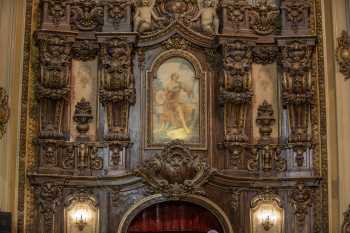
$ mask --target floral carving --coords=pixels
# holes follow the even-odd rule
[[[344,214],[344,219],[341,230],[341,233],[350,233],[350,205],[348,209]]]
[[[98,4],[95,0],[78,0],[73,3],[72,8],[72,16],[71,21],[73,28],[78,30],[85,31],[91,31],[95,30],[97,31],[101,31],[104,21],[104,8]]]
[[[266,0],[258,0],[255,6],[252,7],[249,13],[249,15],[250,21],[249,19],[250,26],[255,33],[262,35],[266,35],[271,34],[276,31],[277,27],[277,21],[280,14],[278,7],[273,4],[271,4]]]
[[[303,183],[298,183],[295,190],[291,193],[290,198],[290,203],[294,210],[295,218],[296,218],[297,228],[299,232],[302,232],[302,230],[305,225],[305,219],[309,212],[309,208],[312,207],[313,194],[311,190],[305,187]]]
[[[341,37],[338,38],[337,58],[338,63],[340,68],[340,72],[344,75],[346,79],[349,79],[350,77],[350,39],[348,33],[345,31],[343,31]]]
[[[237,1],[229,2],[226,7],[227,9],[227,20],[233,24],[234,31],[237,32],[239,31],[241,24],[245,23],[246,19],[246,13],[247,9],[250,9],[250,5],[248,4],[246,0],[239,0],[241,1]]]
[[[267,64],[271,64],[276,61],[279,51],[278,47],[274,46],[258,46],[253,48],[253,59],[254,63],[265,65]]]
[[[8,99],[9,98],[7,93],[5,89],[1,87],[0,88],[0,139],[3,137],[6,132],[6,127],[9,120],[10,115],[10,111]]]
[[[291,27],[296,34],[298,31],[299,24],[303,22],[307,17],[305,11],[310,8],[310,4],[309,0],[300,1],[298,0],[286,0],[285,3],[286,17],[288,22],[290,23]]]
[[[179,196],[191,193],[204,194],[201,186],[206,183],[213,172],[205,161],[198,156],[193,154],[190,149],[186,147],[182,141],[177,140],[167,144],[160,154],[155,155],[152,159],[146,161],[138,168],[137,173],[144,178],[149,185],[156,191],[168,195]]]
[[[81,101],[76,104],[73,118],[74,120],[77,124],[76,128],[77,130],[80,134],[78,138],[80,140],[88,140],[89,138],[87,134],[89,130],[89,124],[92,120],[93,119],[92,110],[90,103],[83,98]]]

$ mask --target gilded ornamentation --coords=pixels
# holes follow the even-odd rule
[[[237,1],[229,2],[226,7],[227,9],[227,17],[228,21],[232,23],[235,32],[238,32],[240,29],[241,24],[245,23],[246,19],[246,13],[248,9],[250,9],[251,6],[248,4],[246,0],[241,0]]]
[[[117,29],[118,28],[121,21],[123,19],[126,17],[127,17],[127,9],[128,1],[126,0],[116,0],[118,1],[114,1],[107,4],[108,10],[108,14],[109,18],[111,18],[115,29]]]
[[[298,183],[295,190],[291,193],[290,198],[290,203],[292,207],[293,207],[297,225],[296,225],[299,232],[301,232],[305,225],[305,219],[308,214],[309,214],[309,210],[312,206],[313,194],[311,189],[305,187],[303,183]]]
[[[258,0],[256,4],[253,6],[249,12],[250,19],[249,21],[251,29],[256,33],[260,35],[266,35],[274,33],[277,29],[277,21],[280,14],[280,12],[277,6],[273,4],[270,4],[268,0]]]
[[[88,137],[87,133],[89,130],[89,124],[92,120],[93,119],[92,110],[90,103],[83,98],[81,101],[76,104],[73,118],[76,123],[77,123],[76,128],[80,135],[78,137],[79,140],[89,140],[89,135]]]
[[[10,111],[8,99],[9,98],[7,93],[5,89],[1,87],[0,88],[0,139],[3,137],[6,132],[6,127],[9,120],[10,115]]]
[[[48,12],[50,17],[51,17],[54,24],[58,25],[63,18],[66,17],[66,11],[67,1],[63,0],[52,0],[48,1]]]
[[[185,146],[183,142],[176,140],[167,144],[160,154],[155,155],[152,159],[146,161],[138,168],[137,173],[144,178],[149,185],[157,192],[173,196],[180,196],[193,193],[200,194],[204,194],[201,186],[206,183],[213,172],[204,160],[203,160],[197,155],[192,154],[189,148]]]
[[[184,50],[190,46],[190,42],[189,42],[185,39],[179,36],[173,36],[163,43],[164,47],[168,50],[173,49],[180,49]]]
[[[294,151],[296,152],[296,161],[298,166],[303,166],[304,162],[304,154],[309,146],[310,142],[310,136],[308,131],[310,123],[309,118],[314,100],[314,91],[311,83],[311,77],[309,73],[311,69],[311,61],[314,47],[313,44],[308,44],[307,42],[295,40],[289,42],[284,46],[282,48],[282,58],[281,62],[284,73],[282,85],[283,90],[282,97],[284,107],[289,110],[290,128],[291,132],[289,137],[289,141],[293,146]]]
[[[255,46],[253,50],[253,62],[255,63],[264,65],[271,64],[275,62],[279,53],[279,50],[277,46]]]
[[[101,82],[100,96],[101,102],[106,108],[107,112],[108,128],[108,132],[105,139],[109,141],[125,141],[129,140],[127,124],[128,118],[128,105],[135,103],[135,92],[132,72],[131,55],[131,47],[125,38],[113,38],[102,45],[100,57],[105,73],[103,80]]]
[[[93,31],[91,30],[101,31],[104,23],[104,10],[103,6],[101,6],[94,0],[76,0],[72,5],[72,14],[71,23],[74,29],[80,30],[83,31]]]
[[[340,68],[340,72],[344,75],[346,79],[349,79],[350,77],[350,39],[348,33],[345,31],[343,31],[341,37],[338,38],[337,58],[338,63]]]
[[[348,209],[344,214],[344,219],[341,230],[341,233],[350,233],[350,205]]]
[[[306,10],[310,8],[310,4],[309,0],[302,1],[296,0],[287,0],[284,2],[285,6],[287,20],[291,25],[291,27],[296,34],[298,31],[299,24],[304,21],[307,17],[307,15],[305,13]]]

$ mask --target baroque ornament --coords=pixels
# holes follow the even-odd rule
[[[254,32],[260,35],[266,35],[271,34],[277,30],[277,21],[280,14],[280,11],[276,5],[272,4],[270,4],[268,0],[257,0],[257,3],[251,9],[249,13],[250,22],[250,26]]]
[[[49,0],[48,3],[48,12],[50,17],[51,17],[54,24],[58,25],[63,18],[66,17],[66,11],[67,1],[63,0]]]
[[[167,144],[160,154],[155,155],[152,159],[146,161],[137,169],[137,174],[143,177],[148,184],[157,192],[167,195],[174,196],[181,196],[192,193],[204,195],[204,192],[201,187],[206,183],[213,172],[205,161],[198,156],[193,154],[188,147],[186,147],[182,141],[176,140]]]
[[[340,72],[345,76],[345,79],[349,79],[350,77],[350,38],[347,31],[343,31],[341,37],[338,38],[337,58],[338,63],[340,68]]]
[[[241,24],[245,23],[246,19],[246,11],[252,7],[247,3],[247,1],[245,0],[241,0],[237,1],[229,2],[226,7],[227,9],[227,17],[228,21],[232,23],[234,28],[235,32],[238,32],[240,28]]]
[[[285,7],[287,20],[291,25],[291,27],[295,33],[297,33],[299,24],[304,21],[307,17],[306,13],[305,15],[305,9],[306,11],[309,7],[310,9],[310,4],[309,0],[299,1],[301,0],[288,0],[286,1],[285,2]]]
[[[347,211],[344,214],[344,219],[341,230],[341,233],[350,233],[350,206],[349,206]]]
[[[95,30],[97,31],[101,31],[104,21],[104,10],[103,6],[99,5],[95,0],[76,0],[72,5],[72,16],[71,21],[73,28],[78,30],[85,31],[91,31]]]
[[[80,134],[78,138],[80,140],[88,140],[89,138],[87,134],[89,130],[89,124],[92,120],[93,119],[92,110],[90,103],[83,98],[81,101],[76,104],[73,118],[74,120],[77,124],[76,128],[77,130]]]
[[[274,63],[275,62],[278,55],[279,51],[278,47],[274,46],[255,46],[253,50],[253,59],[254,63],[265,65]]]
[[[127,9],[128,1],[126,0],[118,0],[116,1],[115,1],[107,3],[108,11],[108,15],[110,19],[112,19],[113,24],[115,29],[117,29],[118,28],[121,21],[123,19],[127,16]]]
[[[0,139],[3,137],[6,132],[7,123],[8,123],[10,115],[10,111],[8,99],[9,99],[8,95],[5,89],[1,87],[0,88]]]
[[[309,210],[312,206],[313,194],[311,189],[305,187],[303,183],[298,183],[295,190],[291,193],[290,198],[290,203],[294,210],[297,226],[298,231],[301,232],[305,225],[306,216],[308,215],[309,211]]]

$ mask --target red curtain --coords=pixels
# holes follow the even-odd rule
[[[140,213],[132,222],[129,228],[129,233],[152,233],[161,232],[163,233],[167,232],[198,233],[206,233],[210,230],[215,230],[219,233],[223,233],[220,224],[214,215],[204,208],[190,203],[182,202],[174,202],[161,203],[147,208]]]

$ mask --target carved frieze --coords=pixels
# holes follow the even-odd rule
[[[108,132],[104,139],[111,141],[129,141],[128,128],[128,119],[129,105],[135,103],[135,92],[131,61],[132,57],[132,50],[127,38],[118,38],[116,37],[102,43],[100,57],[104,73],[101,83],[100,94],[100,101],[105,106],[107,114]]]
[[[7,93],[5,89],[1,87],[0,88],[0,139],[3,137],[6,132],[7,123],[8,123],[10,115],[9,98]]]
[[[254,6],[253,6],[249,12],[249,21],[251,29],[257,34],[262,35],[268,35],[274,33],[278,28],[278,18],[280,14],[280,10],[279,9],[276,5],[272,3],[267,0],[257,0],[257,1]]]
[[[71,24],[73,29],[81,31],[101,31],[104,23],[104,7],[98,2],[94,0],[74,0],[71,7]]]
[[[350,77],[350,39],[348,33],[349,32],[343,31],[341,37],[338,38],[337,58],[337,59],[339,66],[340,72],[344,75],[346,79],[349,79]]]
[[[176,140],[167,144],[160,154],[155,155],[152,159],[146,161],[138,168],[137,173],[144,178],[147,183],[154,189],[154,192],[158,192],[167,195],[176,196],[180,196],[193,193],[194,194],[199,194],[203,195],[204,193],[201,186],[208,182],[209,177],[212,175],[213,171],[203,159],[198,155],[193,154],[191,151],[182,141]]]
[[[341,233],[349,233],[350,231],[350,205],[349,207],[345,213],[344,214],[344,219],[341,230]]]

